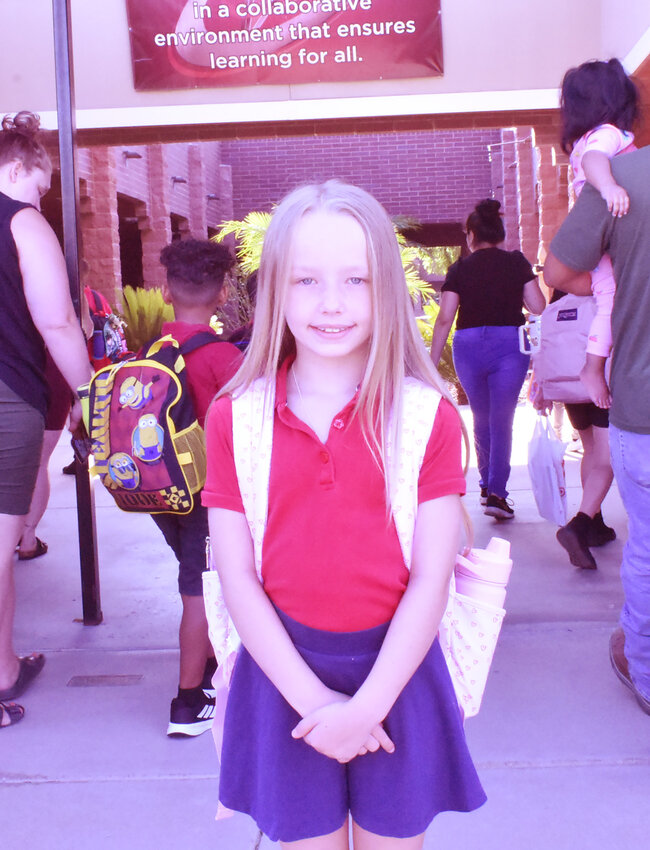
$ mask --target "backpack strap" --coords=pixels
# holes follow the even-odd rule
[[[405,564],[410,571],[413,539],[418,506],[418,480],[426,449],[432,430],[441,395],[436,389],[408,376],[403,385],[401,418],[397,435],[398,445],[394,446],[389,436],[386,447],[387,459],[387,467],[391,472],[391,508]]]
[[[233,430],[233,448],[239,488],[254,547],[256,570],[261,581],[262,549],[268,514],[268,498],[275,404],[275,384],[270,388],[264,379],[256,379],[246,391],[232,400]]]
[[[141,350],[141,356],[146,358],[155,356],[163,347],[168,346],[175,348],[178,352],[178,356],[174,363],[174,369],[178,374],[185,366],[184,356],[208,344],[222,342],[214,334],[208,331],[200,331],[181,343],[171,334],[157,337],[145,344]]]
[[[255,565],[258,578],[262,582],[262,548],[268,508],[268,489],[272,448],[275,393],[275,386],[269,388],[264,379],[257,379],[242,393],[232,399],[233,437],[233,448],[238,482],[246,516],[254,546]],[[240,640],[225,603],[218,573],[213,564],[208,538],[206,549],[208,568],[203,574],[203,593],[210,638],[218,665],[219,681],[227,686],[230,680]]]
[[[105,304],[101,301],[100,294],[96,291],[88,287],[85,291],[86,298],[88,303],[89,309],[91,313],[103,316],[106,316],[106,309]]]
[[[180,353],[186,355],[208,344],[223,342],[214,333],[207,331],[199,331],[180,345]]]

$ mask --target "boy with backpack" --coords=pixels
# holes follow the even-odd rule
[[[167,281],[163,288],[163,296],[174,308],[175,320],[162,325],[162,336],[171,335],[181,346],[198,335],[212,334],[214,341],[205,343],[184,355],[188,387],[198,421],[202,428],[209,404],[216,393],[236,372],[242,357],[241,352],[228,342],[221,342],[209,325],[210,317],[227,301],[228,289],[223,280],[234,262],[226,247],[207,240],[187,240],[174,242],[163,249],[160,260],[167,273]],[[179,587],[182,603],[182,615],[179,632],[180,670],[178,695],[172,700],[167,734],[171,736],[196,736],[211,728],[214,712],[214,693],[211,682],[216,665],[209,638],[202,594],[202,573],[205,568],[205,542],[208,535],[207,510],[201,504],[199,492],[194,497],[194,507],[188,514],[152,513],[153,517],[179,562]]]

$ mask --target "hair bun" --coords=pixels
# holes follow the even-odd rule
[[[483,218],[487,218],[491,219],[501,214],[499,212],[501,205],[499,201],[495,199],[485,199],[478,203],[476,207],[476,212]]]
[[[38,115],[28,111],[20,111],[13,116],[5,115],[2,121],[2,127],[3,131],[11,131],[16,132],[28,137],[33,138],[38,132],[40,128],[40,118]]]

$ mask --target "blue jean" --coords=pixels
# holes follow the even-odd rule
[[[481,488],[487,488],[488,492],[504,499],[508,494],[506,487],[510,473],[513,421],[518,399],[529,365],[529,356],[519,352],[518,329],[513,326],[484,326],[457,330],[453,342],[453,355],[456,372],[469,401],[474,421],[474,436]]]
[[[618,488],[628,516],[628,539],[624,547],[621,575],[624,594],[624,603],[621,613],[620,622],[625,634],[625,651],[631,678],[639,692],[650,700],[650,435],[639,434],[619,429],[610,424],[609,432],[612,463]]]

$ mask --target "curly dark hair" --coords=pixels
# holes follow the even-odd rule
[[[13,116],[6,114],[2,120],[2,131],[0,135],[0,166],[15,160],[21,161],[27,172],[31,172],[35,168],[45,169],[51,167],[50,158],[42,142],[42,134],[39,116],[29,111],[20,111]]]
[[[505,239],[505,230],[500,211],[501,203],[495,199],[486,199],[479,202],[466,220],[466,232],[472,234],[478,242],[484,242],[494,245],[498,244]]]
[[[208,300],[218,294],[223,287],[225,276],[234,264],[234,260],[227,246],[208,240],[189,239],[172,242],[163,249],[160,256],[160,261],[167,271],[167,280],[172,296],[180,299],[199,301]]]
[[[562,127],[561,146],[564,152],[569,154],[577,140],[587,132],[602,124],[611,124],[623,131],[630,131],[639,116],[639,89],[628,76],[618,58],[607,61],[590,61],[567,71],[563,79],[561,89],[561,109]]]

